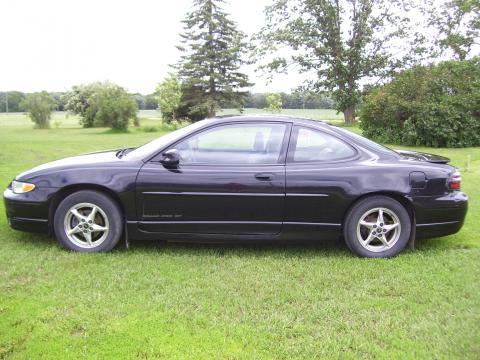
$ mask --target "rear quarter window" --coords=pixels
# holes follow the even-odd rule
[[[351,146],[333,135],[314,129],[303,127],[294,127],[293,140],[289,152],[289,162],[297,163],[314,162],[327,162],[343,160],[350,158],[356,155],[356,150]]]

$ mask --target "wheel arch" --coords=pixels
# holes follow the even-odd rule
[[[79,191],[86,190],[91,190],[103,193],[116,203],[120,210],[122,217],[125,218],[125,210],[123,204],[120,199],[118,195],[113,191],[105,186],[94,184],[75,184],[66,186],[55,193],[55,194],[50,201],[48,215],[49,233],[53,235],[53,220],[56,210],[63,199],[72,194]]]
[[[415,210],[411,200],[403,194],[395,192],[383,191],[373,192],[364,194],[356,198],[348,207],[343,215],[342,222],[342,231],[348,214],[351,208],[361,201],[367,198],[375,196],[384,196],[389,197],[397,201],[404,206],[407,211],[409,215],[412,228],[412,233],[414,233],[416,217],[415,214]]]

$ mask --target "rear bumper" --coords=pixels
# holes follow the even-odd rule
[[[49,200],[56,189],[50,188],[38,188],[30,193],[24,194],[16,194],[10,189],[6,189],[3,196],[6,212],[7,220],[10,226],[14,229],[22,231],[48,233],[49,231],[48,217],[49,211]]]
[[[415,208],[416,220],[416,234],[417,238],[439,237],[456,233],[462,228],[468,208],[468,199],[467,195],[460,191],[456,191],[445,195],[434,197],[418,197],[413,199],[413,203]]]

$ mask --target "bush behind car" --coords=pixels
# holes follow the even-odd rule
[[[374,89],[367,95],[362,109],[360,113],[361,127],[365,136],[380,142],[396,144],[441,147],[467,147],[480,145],[480,57],[471,60],[461,61],[446,61],[437,65],[417,66],[398,75],[392,82]]]

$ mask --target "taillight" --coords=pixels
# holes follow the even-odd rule
[[[459,171],[455,171],[451,176],[449,183],[449,188],[452,190],[460,190],[461,186],[461,176]]]

